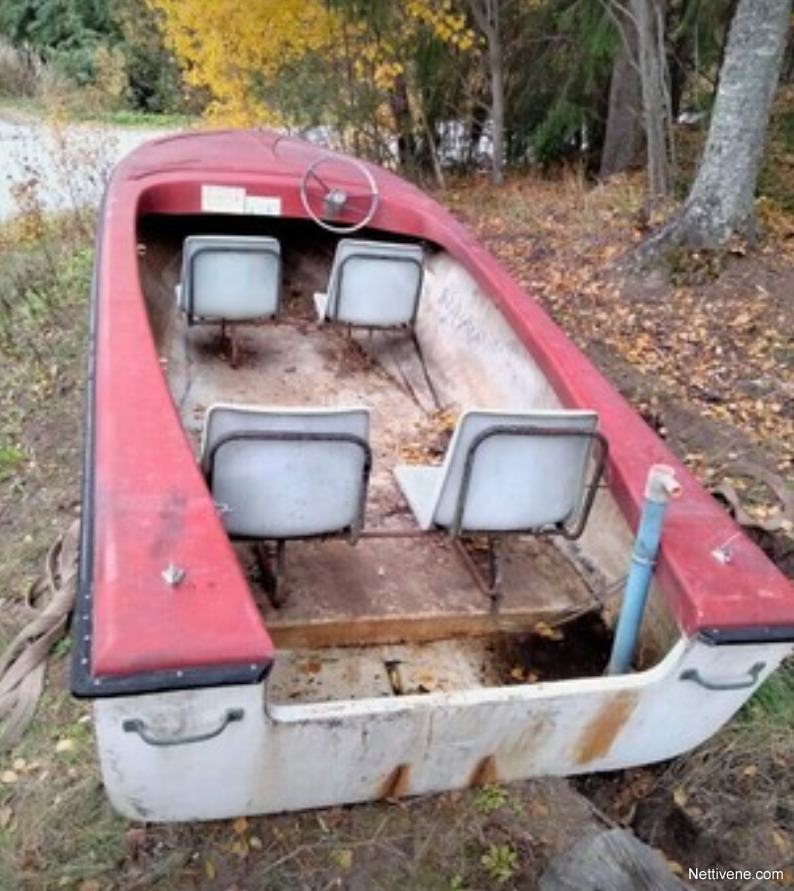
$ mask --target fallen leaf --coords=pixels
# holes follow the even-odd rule
[[[234,841],[231,847],[231,852],[237,856],[242,860],[248,856],[249,852],[249,846],[245,840]]]
[[[441,687],[441,681],[434,673],[428,670],[420,670],[416,676],[416,680],[419,685],[429,690],[434,690]]]
[[[16,783],[18,780],[18,775],[15,771],[11,770],[5,770],[0,776],[0,781],[4,784],[10,785]]]
[[[145,828],[136,827],[127,831],[126,836],[126,841],[128,857],[132,860],[136,860],[145,844],[147,837],[147,832]]]
[[[562,641],[565,635],[557,628],[553,628],[543,621],[539,621],[534,627],[534,633],[543,638],[553,641]]]
[[[353,861],[353,852],[349,849],[335,849],[331,851],[330,856],[333,862],[341,869],[348,870],[352,867]]]
[[[792,850],[792,843],[788,836],[780,830],[774,829],[772,832],[772,840],[775,846],[783,857],[788,857]]]
[[[248,822],[245,816],[236,818],[233,824],[233,829],[234,833],[238,835],[242,835],[246,832],[248,827]]]
[[[684,869],[683,865],[679,862],[675,860],[665,856],[665,861],[672,872],[676,875],[680,876],[684,874]]]

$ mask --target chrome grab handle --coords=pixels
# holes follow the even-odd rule
[[[753,686],[757,683],[759,674],[766,667],[766,663],[762,662],[757,662],[752,665],[748,671],[750,677],[746,680],[723,683],[718,683],[710,682],[701,677],[697,669],[689,669],[681,673],[680,680],[687,681],[692,681],[706,689],[712,691],[728,691],[745,689]]]
[[[244,709],[228,709],[219,726],[207,732],[190,736],[174,738],[159,738],[151,734],[142,719],[128,719],[123,722],[122,727],[124,732],[138,733],[142,740],[150,746],[161,747],[184,745],[203,742],[214,738],[220,735],[230,723],[241,721],[244,716]]]

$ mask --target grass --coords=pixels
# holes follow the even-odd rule
[[[0,364],[3,368],[0,395],[0,516],[4,531],[0,553],[0,597],[4,598],[0,618],[0,639],[7,640],[23,618],[19,603],[58,527],[73,515],[79,496],[79,460],[81,445],[83,364],[92,251],[81,229],[73,230],[64,218],[47,223],[46,232],[31,240],[19,224],[0,227]]]
[[[28,123],[33,119],[40,117],[44,112],[44,108],[41,102],[29,97],[14,96],[6,94],[0,94],[0,118],[4,118],[16,123]]]
[[[518,853],[511,844],[492,844],[482,856],[481,861],[490,879],[498,884],[503,884],[515,875],[519,868]]]
[[[182,128],[188,128],[196,125],[198,119],[193,115],[174,113],[162,113],[156,114],[137,112],[127,110],[109,113],[98,118],[99,122],[119,126],[136,126],[173,129]]]
[[[509,797],[507,790],[500,786],[496,785],[487,785],[476,793],[473,800],[473,806],[479,813],[488,814],[496,812],[508,803]]]
[[[17,446],[0,444],[0,482],[4,481],[13,475],[15,471],[25,459],[25,454],[23,450]]]
[[[82,122],[96,123],[108,126],[121,127],[176,129],[187,128],[195,125],[198,120],[195,116],[175,113],[168,113],[154,114],[124,109],[120,110],[91,113],[86,115],[78,114],[72,114],[72,119]]]
[[[788,660],[764,683],[755,695],[742,710],[734,723],[735,728],[754,735],[783,734],[790,737],[792,748],[794,748],[794,661]]]
[[[58,116],[73,122],[98,124],[110,127],[119,127],[165,129],[180,129],[195,126],[198,120],[197,116],[175,113],[152,114],[127,109],[111,110],[86,110],[77,105],[58,103]],[[47,121],[52,115],[52,103],[44,100],[27,97],[16,97],[0,94],[0,119],[6,119],[16,123],[29,124],[38,121]]]

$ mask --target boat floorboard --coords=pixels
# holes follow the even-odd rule
[[[503,596],[498,612],[493,611],[490,599],[481,591],[455,547],[439,534],[407,539],[362,539],[354,548],[341,541],[288,543],[285,586],[286,604],[275,609],[258,583],[255,588],[269,629],[278,647],[351,646],[362,642],[391,643],[491,635],[496,632],[527,632],[539,621],[554,622],[568,614],[592,607],[594,601],[580,578],[572,573],[566,559],[547,543],[525,540],[511,543],[503,551]],[[250,577],[256,579],[256,566],[250,551],[237,546]]]

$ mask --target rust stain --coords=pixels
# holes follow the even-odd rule
[[[498,775],[496,765],[496,760],[493,754],[480,759],[470,777],[468,785],[473,788],[493,785],[498,782]]]
[[[378,788],[377,799],[391,801],[398,800],[406,796],[409,790],[410,772],[410,765],[404,763],[399,765],[393,770],[388,775]]]
[[[626,691],[610,699],[602,709],[590,722],[581,734],[574,748],[574,759],[579,765],[584,765],[607,755],[612,745],[638,704],[638,694]]]

